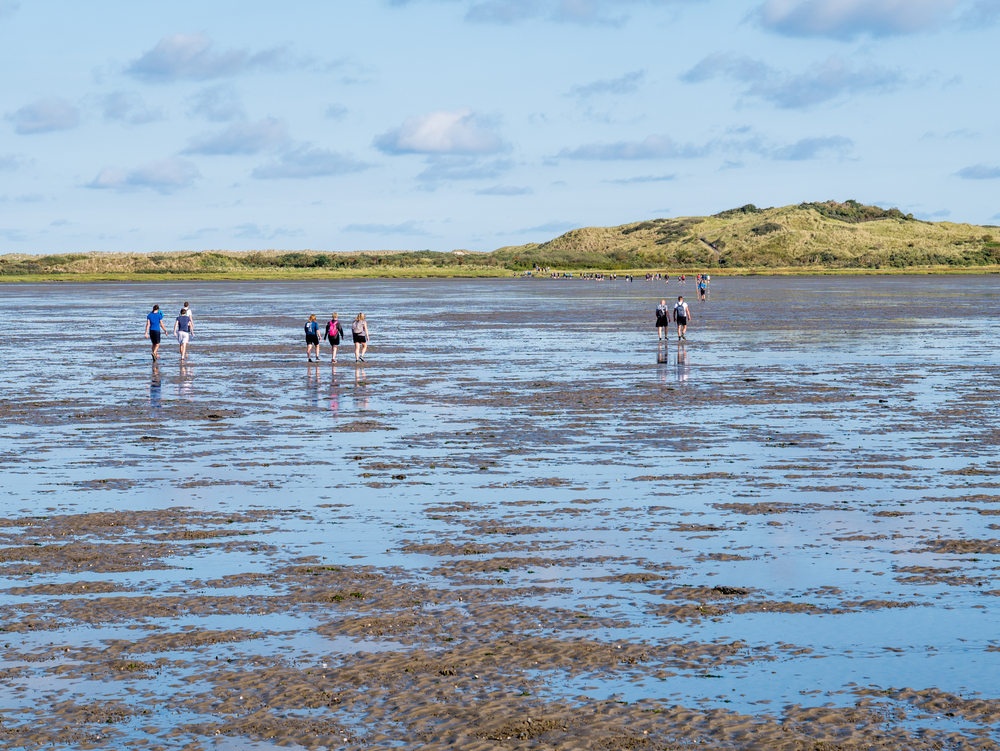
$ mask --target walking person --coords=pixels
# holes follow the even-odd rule
[[[707,300],[707,282],[705,278],[701,277],[698,282],[698,287],[699,296],[700,300]]]
[[[158,355],[161,339],[161,334],[166,332],[162,322],[164,316],[160,313],[158,304],[154,304],[151,313],[148,313],[145,328],[144,337],[150,340],[152,345],[151,356],[154,362],[159,359]]]
[[[686,328],[691,317],[689,308],[686,302],[684,302],[683,296],[679,296],[678,300],[673,309],[673,314],[674,320],[677,325],[678,340],[686,340]]]
[[[315,314],[311,314],[308,320],[304,325],[305,338],[307,347],[307,356],[309,362],[313,362],[312,356],[313,350],[315,347],[316,361],[318,362],[320,358],[318,331],[318,323]]]
[[[332,348],[332,358],[331,363],[337,363],[337,352],[344,332],[338,317],[338,313],[332,313],[332,318],[327,324],[324,335],[324,339],[328,341]]]
[[[187,359],[187,348],[193,334],[193,322],[186,307],[181,309],[180,313],[175,320],[173,332],[179,344],[179,349],[181,360]]]
[[[667,338],[670,319],[669,309],[664,298],[655,309],[656,321],[656,326],[658,333],[658,341]]]
[[[364,313],[359,313],[357,317],[352,324],[352,336],[354,344],[356,362],[365,362],[364,356],[367,351],[369,340],[369,332]]]

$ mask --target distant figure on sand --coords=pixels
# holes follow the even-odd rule
[[[702,301],[707,299],[707,282],[705,278],[701,277],[698,282],[698,287],[699,297]]]
[[[658,339],[662,340],[667,336],[670,319],[669,309],[664,298],[655,309],[656,321],[656,326],[658,333]]]
[[[337,352],[344,332],[338,317],[338,313],[334,312],[331,319],[327,324],[324,335],[324,339],[328,341],[332,348],[332,363],[337,363]]]
[[[320,358],[319,351],[318,324],[315,314],[311,314],[308,320],[304,325],[305,338],[307,347],[307,357],[309,362],[313,362],[312,357],[313,350],[315,347],[316,359],[318,362]]]
[[[352,324],[352,334],[355,351],[356,362],[365,362],[364,356],[367,351],[369,340],[369,332],[364,313],[359,313],[357,317]]]
[[[184,307],[180,312],[175,321],[173,332],[178,341],[179,345],[180,356],[183,361],[187,356],[187,348],[193,333],[193,322],[191,318],[188,314],[188,308]]]
[[[677,325],[678,340],[686,340],[686,330],[688,322],[690,318],[690,311],[682,296],[678,296],[678,300],[673,309],[673,314],[674,320]]]
[[[150,340],[152,345],[151,356],[154,362],[158,359],[158,354],[161,338],[161,333],[167,333],[162,323],[163,315],[160,313],[158,304],[154,304],[151,313],[148,314],[145,328],[144,337]]]

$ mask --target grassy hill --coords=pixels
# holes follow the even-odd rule
[[[885,210],[853,202],[827,202],[763,209],[748,205],[710,216],[651,220],[609,228],[584,228],[567,233],[546,243],[503,248],[492,253],[510,266],[535,264],[557,268],[606,268],[610,269],[679,268],[746,269],[772,268],[877,269],[935,266],[969,267],[1000,264],[1000,227],[921,221],[894,209]]]
[[[1000,227],[921,221],[899,211],[850,202],[829,201],[763,209],[748,205],[709,216],[649,220],[608,228],[593,227],[574,230],[547,242],[501,248],[491,253],[400,251],[323,252],[319,251],[217,251],[113,254],[97,253],[33,256],[22,254],[0,256],[0,279],[140,279],[160,276],[245,279],[258,278],[326,278],[344,276],[501,276],[538,266],[564,271],[601,270],[663,271],[714,270],[718,272],[760,271],[811,272],[933,268],[942,270],[992,267],[1000,264]]]

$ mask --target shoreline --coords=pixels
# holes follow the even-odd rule
[[[311,281],[353,279],[509,279],[567,281],[563,279],[551,279],[546,272],[530,276],[504,269],[456,267],[435,269],[417,268],[400,268],[375,271],[371,269],[359,270],[317,271],[312,269],[277,273],[187,272],[141,273],[61,273],[0,276],[0,284],[27,283],[75,283],[193,281]],[[770,267],[745,267],[729,269],[695,267],[671,269],[657,268],[615,270],[596,268],[555,270],[555,273],[572,273],[575,281],[582,274],[593,273],[643,276],[647,273],[662,273],[672,277],[682,274],[693,277],[700,272],[719,277],[772,276],[864,276],[933,275],[977,275],[1000,274],[1000,264],[985,266],[916,266],[897,268]]]

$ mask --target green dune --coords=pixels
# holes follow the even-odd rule
[[[612,227],[590,227],[573,230],[547,242],[505,247],[489,253],[416,251],[233,251],[90,253],[33,256],[22,254],[0,255],[0,280],[70,280],[180,278],[297,278],[455,276],[504,276],[539,266],[561,271],[674,271],[713,270],[717,273],[856,273],[916,270],[949,271],[995,271],[1000,262],[999,227],[922,221],[902,212],[858,203],[830,201],[764,209],[748,205],[703,217],[658,218]]]

